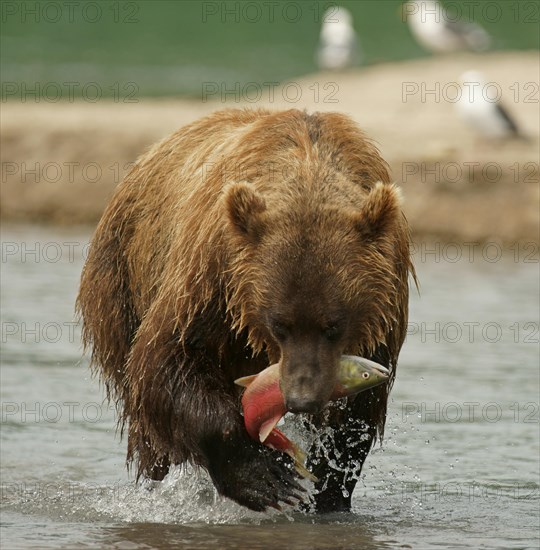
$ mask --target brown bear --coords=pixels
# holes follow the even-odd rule
[[[319,512],[349,510],[352,494],[363,463],[377,436],[382,437],[391,382],[337,404],[326,404],[336,380],[338,362],[342,353],[365,356],[391,369],[393,377],[406,330],[408,311],[408,277],[412,272],[407,223],[401,211],[398,190],[391,184],[388,169],[376,148],[347,116],[333,113],[229,109],[215,113],[186,126],[153,147],[136,164],[117,189],[98,226],[84,267],[77,307],[83,319],[83,341],[92,347],[92,361],[122,411],[121,427],[128,426],[128,462],[137,461],[137,475],[162,480],[171,465],[188,461],[207,469],[219,493],[257,511],[292,500],[300,491],[291,463],[284,455],[249,438],[244,427],[236,378],[256,373],[275,362],[281,361],[281,386],[289,411],[308,414],[315,427],[332,427],[332,438],[326,437],[324,460],[314,451],[307,463],[317,477],[314,508]]]

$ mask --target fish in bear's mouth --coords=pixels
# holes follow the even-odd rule
[[[257,374],[236,379],[235,383],[246,388],[242,397],[242,403],[245,427],[250,437],[270,447],[285,452],[293,458],[297,470],[302,476],[315,480],[314,476],[304,466],[305,454],[297,445],[286,437],[276,426],[279,421],[286,413],[287,409],[280,385],[280,366],[277,362]],[[356,394],[384,383],[389,379],[390,371],[382,365],[361,357],[344,355],[340,358],[337,382],[330,397],[331,401]]]

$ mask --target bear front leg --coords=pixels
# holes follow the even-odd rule
[[[314,445],[309,454],[308,467],[318,479],[315,485],[315,510],[319,513],[339,512],[350,511],[352,495],[361,472],[365,460],[374,442],[376,435],[376,410],[379,403],[378,388],[361,393],[356,397],[347,399],[345,406],[341,403],[331,405],[318,442]]]
[[[295,479],[297,475],[289,457],[271,450],[250,438],[246,432],[236,396],[227,391],[225,383],[221,382],[209,364],[206,369],[202,366],[207,359],[200,356],[196,359],[186,358],[192,368],[184,363],[183,368],[189,369],[190,375],[182,378],[185,382],[176,387],[174,400],[176,431],[176,438],[189,448],[195,460],[207,469],[219,493],[253,510],[262,511],[269,507],[277,507],[280,501],[290,504],[302,489]]]
[[[139,472],[149,476],[155,475],[157,461],[167,457],[173,465],[188,461],[207,469],[219,493],[253,510],[261,511],[269,507],[278,507],[279,502],[292,503],[303,490],[296,480],[298,476],[289,457],[266,447],[250,438],[245,429],[239,401],[232,382],[228,383],[220,367],[219,360],[210,358],[203,350],[190,350],[171,339],[164,342],[160,336],[149,344],[144,345],[140,334],[131,357],[131,385],[136,388],[131,394],[136,398],[128,404],[130,419],[130,438],[134,445],[131,453],[139,459]]]

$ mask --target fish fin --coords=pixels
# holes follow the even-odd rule
[[[257,378],[258,374],[254,374],[256,375],[252,375],[239,378],[234,381],[234,383],[238,385],[246,388]]]
[[[262,424],[259,431],[259,439],[261,443],[265,443],[264,442],[282,417],[281,415],[276,415],[271,418]],[[275,430],[278,431],[280,430]]]

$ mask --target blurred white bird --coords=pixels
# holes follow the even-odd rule
[[[484,76],[479,71],[467,71],[461,76],[462,88],[462,93],[459,99],[455,104],[456,109],[460,117],[481,136],[491,139],[520,138],[526,138],[521,134],[517,125],[506,109],[502,106],[497,97],[488,97],[494,95]]]
[[[456,21],[449,17],[444,7],[435,0],[412,0],[403,5],[403,13],[407,20],[410,30],[417,41],[425,48],[434,53],[447,53],[462,50],[484,51],[490,48],[491,42],[489,34],[481,27],[474,23]]]
[[[320,39],[317,54],[317,62],[320,69],[325,70],[341,70],[355,64],[359,61],[357,36],[353,27],[353,19],[350,11],[343,7],[339,6],[334,6],[326,11],[323,16],[323,22],[320,33]]]

